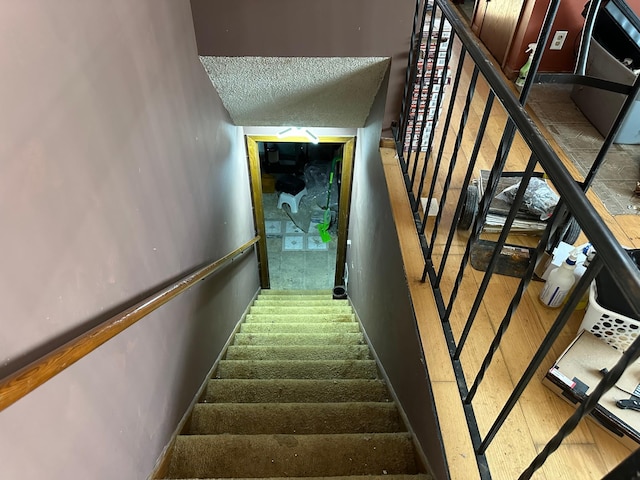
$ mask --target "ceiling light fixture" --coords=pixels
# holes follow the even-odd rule
[[[283,138],[299,136],[303,136],[307,138],[310,142],[315,144],[319,143],[319,138],[315,135],[307,128],[295,127],[289,127],[282,131],[277,134],[278,138]]]
[[[317,144],[319,143],[319,140],[317,136],[307,129],[305,129],[306,136],[310,139],[312,143]]]

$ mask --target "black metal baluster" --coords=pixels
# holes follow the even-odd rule
[[[469,114],[469,110],[475,93],[476,84],[479,72],[476,66],[474,67],[464,107],[458,128],[458,132],[449,165],[447,176],[443,188],[443,192],[441,200],[442,208],[439,209],[432,233],[429,254],[430,259],[437,234],[439,225],[446,200],[448,190],[456,163]],[[435,174],[431,186],[430,197],[432,197],[435,186]]]
[[[406,144],[406,138],[409,121],[411,98],[413,94],[414,83],[412,79],[416,73],[417,63],[419,59],[419,47],[422,41],[424,35],[423,26],[425,21],[426,15],[429,9],[429,0],[417,0],[411,36],[410,48],[405,81],[403,100],[399,129],[396,140],[400,144],[407,147],[408,158],[406,164],[403,164],[403,172],[407,173],[409,166],[409,162],[411,153],[412,143]],[[420,27],[419,35],[415,35],[418,27]],[[422,4],[422,14],[419,13]]]
[[[506,238],[521,204],[529,182],[537,162],[532,154],[523,176],[504,226],[496,245],[482,282],[483,286],[479,291],[458,344],[454,358],[459,359],[470,329],[491,276],[494,270],[500,252],[506,242]],[[510,323],[512,317],[533,275],[537,258],[535,255],[530,261],[527,271],[521,280],[518,289],[513,297],[497,331],[471,388],[465,399],[465,403],[469,403],[474,396],[493,358]],[[538,245],[545,245],[541,240]],[[529,272],[531,276],[527,278]]]
[[[603,378],[598,384],[592,393],[587,396],[585,401],[581,403],[572,416],[568,419],[524,472],[520,475],[519,480],[528,480],[533,474],[560,445],[565,438],[570,435],[583,418],[591,412],[597,405],[603,394],[614,386],[626,369],[640,357],[640,338],[636,338],[630,347],[625,351],[620,359]]]
[[[428,59],[428,47],[433,35],[434,20],[435,14],[435,5],[431,12],[427,37],[426,42],[427,44],[418,88],[416,93],[415,86],[412,94],[412,101],[414,96],[416,97],[416,111],[414,115],[411,136],[411,145],[413,149],[413,143],[416,139],[416,128],[418,121],[420,105],[422,101],[426,76]],[[423,119],[420,126],[420,131],[416,141],[415,158],[411,170],[410,182],[409,187],[411,192],[413,190],[418,164],[420,154],[422,150],[422,144],[426,123]],[[426,17],[423,17],[423,21],[421,43],[417,46],[418,50],[416,69],[418,72],[418,64],[420,60],[420,56],[421,46],[424,40],[424,22],[426,22]],[[433,68],[429,76],[429,83],[427,89],[427,99],[431,94],[435,69]]]
[[[462,282],[463,275],[469,259],[472,245],[478,238],[482,230],[484,221],[488,212],[490,203],[496,192],[499,179],[505,164],[516,133],[516,127],[510,116],[504,130],[497,152],[493,167],[489,176],[486,188],[480,202],[479,213],[473,223],[472,232],[466,244],[465,251],[462,257],[458,271],[443,321],[448,321],[452,311],[459,288]]]
[[[417,199],[421,198],[425,181],[427,170],[431,156],[435,134],[435,129],[440,117],[439,111],[445,88],[447,79],[446,70],[447,70],[452,46],[453,37],[451,37],[447,49],[445,61],[445,69],[443,69],[443,74],[438,83],[437,101],[436,108],[432,122],[431,130],[425,154],[425,160],[422,169],[417,194]],[[435,73],[437,66],[437,56],[441,40],[442,30],[444,26],[444,19],[441,19],[438,46],[434,55],[434,60],[431,74]],[[432,92],[429,93],[429,102],[424,109],[426,113],[430,107],[430,104]],[[424,235],[424,222],[419,234]],[[437,166],[434,170],[434,179],[437,175]],[[441,156],[439,155],[436,161],[439,162]],[[432,197],[430,194],[429,200],[430,202]],[[425,120],[428,122],[428,118]]]
[[[536,49],[534,53],[527,77],[521,91],[519,99],[521,105],[525,105],[534,82],[536,79],[536,75],[545,49],[551,32],[553,23],[555,19],[560,4],[560,0],[551,0],[546,12],[544,20],[538,37]]]
[[[435,134],[435,128],[439,120],[441,103],[444,96],[447,79],[446,72],[449,63],[453,42],[453,36],[450,38],[445,60],[445,69],[439,83],[439,88],[432,126],[432,133]],[[434,134],[430,139],[425,158],[425,162],[422,169],[421,176],[417,193],[417,198],[421,198],[426,176],[428,163],[427,159],[430,157],[433,145]],[[436,166],[440,163],[443,149],[451,116],[453,101],[451,101],[443,132],[439,152],[436,159]],[[457,92],[459,80],[459,76],[457,76],[452,91],[452,99],[454,99]],[[428,205],[432,201],[433,189],[431,189],[428,199]],[[432,183],[434,182],[437,174],[438,167],[435,167]],[[424,235],[425,221],[420,231],[420,235]],[[462,46],[461,58],[464,58],[465,49]],[[459,62],[457,73],[461,72],[462,66]],[[425,212],[425,219],[426,221],[427,212]]]
[[[480,285],[460,338],[454,358],[459,358],[467,338],[482,302],[497,263],[500,253],[506,242],[506,240],[519,209],[527,187],[537,162],[536,158],[532,154],[527,165],[515,197],[498,239],[495,244],[493,252]],[[500,332],[500,339],[504,332]],[[505,329],[508,324],[506,321]]]
[[[443,154],[444,147],[448,133],[450,123],[461,76],[464,60],[466,53],[466,49],[462,45],[454,82],[450,94],[451,98],[440,142],[440,146],[435,165],[439,165]],[[420,238],[425,238],[424,242],[427,247],[424,251],[426,259],[430,257],[430,249],[426,240],[424,233],[428,217],[428,210],[433,198],[433,188],[432,188],[427,199],[427,206],[423,216],[423,222],[418,232]],[[434,129],[439,119],[439,114],[441,103],[445,94],[446,77],[444,74],[440,81],[440,90],[433,122]],[[422,191],[426,176],[428,163],[426,161],[423,166],[418,193],[418,199],[422,195]],[[452,32],[449,42],[445,64],[448,65],[450,58],[451,50],[453,46],[454,37]],[[426,281],[426,269],[423,273],[422,282]],[[435,182],[436,176],[435,171],[431,182]]]
[[[416,54],[416,33],[420,16],[420,7],[424,2],[424,11],[426,11],[428,5],[424,1],[416,0],[416,4],[412,26],[412,30],[410,40],[410,47],[405,75],[405,79],[403,93],[399,122],[399,129],[396,130],[395,141],[400,142],[404,145],[404,141],[406,137],[406,132],[408,123],[407,106],[410,102],[408,96],[410,92],[410,79],[412,76],[412,72],[414,65],[414,58]]]
[[[582,294],[603,266],[601,259],[596,255],[576,286],[576,292],[570,296],[551,327],[512,393],[486,435],[483,441],[477,450],[477,453],[484,454],[486,450],[529,383],[535,374],[556,339],[566,324],[581,298]]]
[[[466,199],[466,193],[465,186],[470,184],[477,161],[477,157],[480,149],[495,97],[494,91],[490,89],[483,114],[476,138],[466,174],[462,184],[463,186],[456,208],[453,219],[452,225],[450,229],[443,253],[443,260],[440,265],[434,284],[434,288],[438,288],[441,281],[448,256],[456,230]],[[424,273],[422,282],[426,277],[426,273]]]

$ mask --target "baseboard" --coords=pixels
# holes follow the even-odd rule
[[[156,480],[165,478],[168,471],[171,454],[177,437],[188,427],[193,410],[201,398],[205,391],[210,380],[213,376],[220,362],[224,357],[235,335],[239,329],[255,300],[260,292],[260,288],[247,306],[215,361],[211,368],[205,377],[203,382],[197,391],[192,401],[174,430],[168,443],[164,448],[156,462],[153,470],[146,480]]]
[[[519,74],[519,70],[514,70],[506,66],[505,66],[503,70],[503,72],[505,76],[509,81],[513,82],[518,78]]]
[[[364,338],[375,361],[379,372],[387,387],[392,398],[398,409],[401,419],[411,436],[421,469],[421,471],[432,475],[432,470],[429,464],[428,459],[414,432],[404,409],[402,406],[390,380],[378,356],[354,307],[354,313],[356,320],[359,324]]]

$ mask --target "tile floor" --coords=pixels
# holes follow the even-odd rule
[[[581,112],[570,97],[572,85],[549,85],[534,85],[529,101],[530,106],[563,150],[583,176],[587,174],[593,163],[604,140],[602,136]],[[613,215],[622,215],[627,214],[640,215],[640,197],[634,194],[636,183],[640,178],[640,145],[614,144],[606,155],[605,160],[598,172],[592,186],[593,190],[603,202],[608,211]]]
[[[321,211],[314,210],[308,218],[303,215],[293,217],[301,226],[297,226],[285,210],[277,208],[278,193],[264,193],[263,198],[270,280],[272,289],[332,289],[334,285],[334,279],[336,255],[336,247],[335,234],[330,242],[324,243],[317,232],[317,225],[321,219]],[[300,210],[303,211],[304,202],[309,200],[305,197],[301,200]]]

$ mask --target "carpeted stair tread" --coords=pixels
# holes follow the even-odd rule
[[[321,434],[364,433],[368,432],[385,433],[406,431],[399,417],[398,411],[394,403],[384,402],[353,402],[349,403],[224,403],[196,404],[192,414],[188,434]]]
[[[253,305],[258,306],[294,306],[317,307],[321,307],[325,306],[332,307],[349,307],[350,305],[348,300],[319,299],[309,300],[297,297],[287,298],[269,296],[261,298],[260,297],[255,300]]]
[[[260,295],[294,295],[298,296],[300,295],[307,296],[326,295],[332,298],[332,290],[326,290],[322,289],[318,290],[301,290],[297,289],[287,290],[282,290],[264,289],[260,291]]]
[[[309,306],[300,305],[292,306],[254,306],[256,305],[250,307],[248,313],[253,314],[317,314],[321,313],[336,314],[350,314],[354,312],[350,306],[337,305]]]
[[[326,434],[295,435],[186,435],[177,437],[169,467],[167,478],[246,477],[276,477],[313,475],[318,476],[370,475],[418,473],[411,438],[408,433]]]
[[[284,295],[274,294],[264,295],[260,294],[257,298],[259,300],[276,300],[299,301],[315,301],[319,300],[326,301],[334,301],[331,294],[311,295]]]
[[[359,475],[343,476],[321,477],[254,477],[236,478],[233,480],[433,480],[433,477],[427,474],[421,473],[411,475],[405,475],[401,474],[393,475]],[[183,479],[186,480],[230,480],[226,478],[219,478],[197,479]]]
[[[298,322],[288,323],[281,322],[277,323],[243,323],[240,329],[240,333],[314,333],[360,333],[360,327],[358,323],[354,322],[346,322],[320,323],[310,324]]]
[[[245,323],[267,322],[268,323],[323,323],[346,322],[355,322],[355,315],[352,313],[342,314],[322,313],[318,314],[314,313],[308,314],[288,314],[276,313],[274,314],[247,314],[245,317]]]
[[[230,402],[247,403],[256,403],[279,402],[289,403],[308,402],[312,403],[327,402],[390,402],[391,398],[386,385],[382,380],[348,379],[330,380],[326,379],[316,380],[294,379],[217,379],[209,381],[201,401],[226,403]]]
[[[379,377],[375,360],[221,360],[215,378],[264,378],[271,379],[280,378],[303,379],[319,379],[354,378],[375,379]]]
[[[299,360],[304,359],[327,360],[339,358],[345,360],[349,359],[366,360],[371,358],[371,354],[367,345],[283,345],[279,346],[265,345],[232,345],[228,347],[225,359],[230,360]]]
[[[408,431],[384,381],[379,378],[379,371],[349,300],[333,300],[331,291],[263,290],[249,309],[197,404],[193,408],[183,434],[178,436],[172,446],[166,478],[232,479],[307,480],[429,480],[430,476],[420,474],[412,435]]]
[[[364,338],[362,333],[337,333],[315,334],[293,333],[267,333],[263,334],[243,333],[236,333],[234,341],[234,345],[349,345],[364,344]]]

